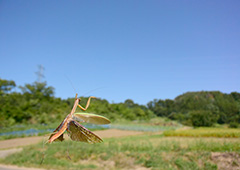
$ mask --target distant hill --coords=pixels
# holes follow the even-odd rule
[[[157,99],[151,101],[147,104],[148,108],[154,112],[158,116],[165,116],[174,119],[178,120],[186,124],[194,124],[193,121],[194,118],[197,117],[211,121],[210,125],[214,123],[218,123],[220,124],[234,122],[240,123],[240,93],[236,92],[233,92],[229,94],[223,93],[219,91],[202,91],[198,92],[188,92],[178,96],[173,100],[168,100],[170,99],[165,100]]]

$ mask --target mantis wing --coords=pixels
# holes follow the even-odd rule
[[[95,114],[89,113],[75,113],[74,116],[75,117],[78,119],[81,119],[83,122],[97,124],[109,124],[111,123],[109,119],[103,116]]]
[[[53,131],[54,132],[50,135],[49,140],[53,137],[51,136],[54,136],[57,132],[58,134],[58,132],[62,126],[62,124],[63,124],[65,120]],[[53,141],[63,141],[64,140],[63,133],[58,137],[58,138]]]
[[[81,125],[77,122],[73,120],[71,120],[68,124],[67,130],[69,133],[70,138],[75,141],[79,141],[89,143],[98,143],[102,142],[102,139],[92,132]]]

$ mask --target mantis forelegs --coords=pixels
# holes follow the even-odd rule
[[[79,103],[78,106],[78,107],[84,111],[87,110],[88,106],[89,108],[91,98],[97,99],[95,98],[97,97],[92,96],[91,95],[88,99],[87,103],[85,107],[86,108],[82,107]]]

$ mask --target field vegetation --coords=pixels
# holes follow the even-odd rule
[[[196,129],[178,130],[173,130],[165,131],[164,134],[166,136],[173,136],[190,137],[214,137],[231,138],[239,138],[240,136],[240,129],[232,128],[194,128]]]
[[[120,138],[113,138],[105,139],[103,143],[91,145],[72,141],[58,142],[43,147],[42,143],[36,145],[25,147],[23,151],[10,156],[0,161],[1,162],[7,164],[15,164],[20,166],[39,167],[48,169],[69,169],[73,170],[82,169],[113,169],[154,169],[158,170],[161,169],[180,169],[184,170],[203,169],[222,169],[227,168],[234,169],[240,166],[240,161],[239,157],[240,151],[240,141],[235,138],[214,138],[170,137],[166,137],[162,135],[150,134],[146,134],[144,135]]]

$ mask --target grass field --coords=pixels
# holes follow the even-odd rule
[[[170,120],[166,118],[156,117],[158,118],[154,118],[147,121],[140,121],[142,120],[134,121],[117,121],[110,125],[111,128],[125,130],[141,131],[146,132],[156,132],[170,130],[174,130],[182,127],[183,126],[179,123],[178,123],[175,121]]]
[[[201,137],[197,138],[191,137],[166,137],[162,135],[149,134],[137,136],[105,139],[103,143],[93,145],[71,141],[57,142],[50,145],[45,145],[43,149],[42,144],[25,147],[23,151],[10,156],[0,161],[2,163],[33,167],[39,167],[49,169],[69,169],[73,170],[84,169],[88,170],[101,169],[117,170],[126,169],[154,169],[152,170],[166,169],[199,170],[204,169],[209,170],[214,169],[232,169],[240,168],[240,140],[237,138],[231,138]],[[44,162],[40,165],[40,162],[44,156]],[[68,151],[70,156],[70,160],[68,156]]]

